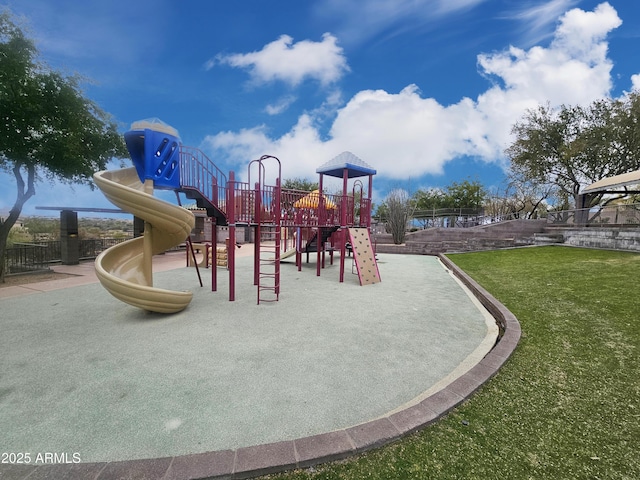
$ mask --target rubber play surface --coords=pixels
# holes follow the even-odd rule
[[[98,283],[0,300],[4,328],[0,341],[1,384],[0,393],[0,425],[4,446],[12,451],[78,453],[83,463],[173,456],[258,445],[339,430],[381,417],[415,402],[474,365],[494,344],[497,330],[493,321],[433,256],[379,255],[380,283],[360,287],[357,275],[347,272],[344,284],[338,282],[338,267],[328,265],[317,278],[314,264],[305,264],[300,273],[292,262],[283,262],[280,302],[257,305],[250,257],[237,259],[236,302],[227,302],[226,270],[218,269],[218,292],[210,293],[209,270],[202,271],[206,286],[199,288],[194,268],[182,268],[155,274],[154,281],[159,287],[193,291],[194,297],[187,310],[171,315],[148,313],[125,304],[110,296]]]

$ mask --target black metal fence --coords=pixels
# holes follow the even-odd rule
[[[518,214],[512,212],[501,214],[488,215],[484,212],[468,213],[473,209],[440,209],[440,210],[415,212],[412,218],[412,225],[425,229],[433,227],[447,227],[466,228],[497,223],[520,218]]]
[[[6,249],[4,260],[6,275],[31,272],[48,269],[50,264],[61,261],[61,241],[41,241],[43,242],[25,243],[16,243],[11,247]],[[97,257],[99,253],[112,246],[127,240],[129,238],[106,238],[102,239],[88,239],[79,241],[79,260],[88,260]]]
[[[80,260],[84,260],[96,258],[101,252],[112,246],[123,242],[130,239],[128,238],[106,238],[104,239],[96,239],[80,240],[79,245],[79,256]]]
[[[35,244],[31,243],[18,243],[6,249],[4,261],[5,261],[5,272],[7,275],[12,274],[22,273],[47,269],[50,262],[49,258],[50,252],[46,245]]]

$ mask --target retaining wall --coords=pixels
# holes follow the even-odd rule
[[[407,234],[405,245],[394,245],[389,234],[375,234],[376,252],[385,253],[434,254],[449,252],[486,250],[500,248],[505,248],[533,244],[535,233],[543,232],[546,226],[546,220],[514,220],[505,222],[468,228],[432,228]]]
[[[549,229],[550,234],[555,234],[556,237],[561,237],[563,244],[582,247],[632,251],[640,252],[640,228],[610,227],[594,227],[592,228],[565,228],[559,229],[553,228]]]
[[[532,245],[561,244],[582,247],[620,250],[640,252],[640,227],[561,227],[549,226],[545,220],[515,220],[497,224],[468,228],[433,228],[407,234],[405,243],[401,245],[394,245],[389,234],[375,234],[376,251],[380,253],[431,254],[486,250]]]

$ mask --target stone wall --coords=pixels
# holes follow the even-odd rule
[[[576,228],[548,229],[557,236],[562,236],[562,244],[583,247],[622,250],[640,252],[640,228],[610,227],[597,227],[593,228]]]
[[[607,227],[567,228],[548,226],[545,220],[515,220],[497,224],[468,228],[433,228],[407,234],[405,245],[393,245],[391,235],[385,234],[374,235],[377,253],[433,254],[485,250],[533,245],[561,244],[581,247],[623,250],[640,252],[640,228],[624,227]]]
[[[376,251],[382,253],[438,254],[440,253],[485,250],[534,244],[534,234],[543,232],[546,225],[545,220],[514,220],[505,222],[468,228],[432,228],[409,233],[404,245],[393,245],[390,234],[375,234]]]

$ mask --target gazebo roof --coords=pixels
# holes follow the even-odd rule
[[[343,178],[343,173],[345,169],[348,171],[347,178],[352,178],[377,174],[376,170],[365,162],[350,152],[345,151],[334,158],[317,169],[315,173],[341,178]]]
[[[630,172],[610,177],[606,177],[584,188],[581,193],[586,194],[586,193],[607,192],[614,188],[624,187],[632,185],[640,185],[640,170],[636,171]]]

